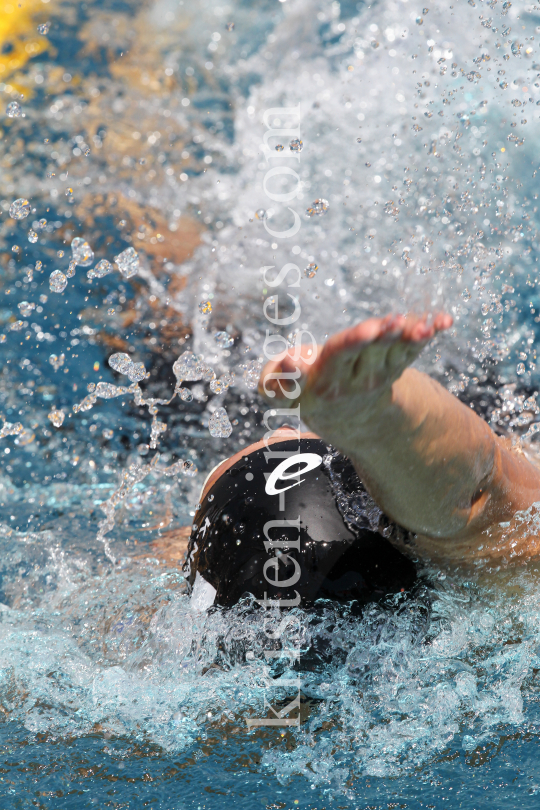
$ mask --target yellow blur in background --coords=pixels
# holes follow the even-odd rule
[[[27,98],[30,94],[28,84],[17,75],[30,59],[50,48],[47,37],[42,35],[36,30],[38,25],[47,21],[52,5],[51,1],[44,4],[43,0],[0,0],[0,83],[9,84],[5,91],[23,93]]]

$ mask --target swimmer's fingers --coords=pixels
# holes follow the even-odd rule
[[[453,321],[451,316],[443,312],[434,316],[430,324],[425,316],[420,318],[407,317],[400,334],[387,335],[391,344],[388,350],[386,362],[388,369],[392,376],[401,374],[419,355],[436,334],[449,328]]]
[[[358,393],[367,393],[392,384],[417,357],[430,339],[438,332],[449,327],[453,321],[449,315],[438,314],[430,322],[426,315],[393,315],[382,318],[373,318],[332,337],[324,347],[320,357],[310,373],[307,387],[317,396],[340,397],[350,386]]]
[[[434,328],[436,333],[442,331],[449,329],[453,324],[453,320],[452,316],[448,313],[441,312],[435,315],[433,321]]]
[[[366,346],[378,343],[393,343],[398,341],[412,343],[429,340],[436,332],[446,328],[451,324],[451,317],[446,315],[438,315],[429,323],[426,315],[421,316],[411,315],[406,316],[397,314],[387,316],[383,318],[372,318],[358,324],[331,337],[324,346],[319,362],[323,363],[327,358],[345,353],[355,353],[361,350]]]
[[[441,312],[428,321],[427,315],[391,315],[384,318],[372,318],[331,337],[323,348],[310,346],[298,347],[278,359],[267,364],[263,370],[258,391],[269,400],[287,400],[291,405],[308,389],[316,396],[340,397],[352,386],[357,393],[363,390],[367,393],[385,385],[389,385],[399,377],[406,367],[412,363],[436,333],[452,325],[452,317]]]
[[[452,325],[453,321],[452,316],[446,313],[438,313],[430,319],[427,314],[420,316],[413,315],[403,316],[397,316],[393,320],[383,324],[380,335],[378,339],[383,340],[388,339],[392,341],[398,340],[412,344],[419,343],[424,345],[435,336],[438,332],[446,330]]]

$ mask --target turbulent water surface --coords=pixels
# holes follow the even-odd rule
[[[270,687],[265,673],[268,627],[280,622],[245,603],[228,612],[198,613],[191,608],[181,571],[164,563],[162,551],[192,519],[203,477],[213,464],[262,435],[262,403],[255,392],[265,333],[263,267],[297,263],[302,273],[298,294],[303,316],[280,332],[290,340],[303,328],[319,339],[373,314],[446,308],[454,317],[454,329],[427,349],[418,364],[488,417],[495,428],[535,442],[538,322],[538,141],[540,134],[540,7],[520,0],[393,1],[249,0],[231,2],[0,0],[0,417],[0,710],[1,808],[221,808],[232,799],[241,808],[536,808],[540,789],[539,745],[540,591],[535,568],[506,577],[503,589],[449,572],[428,569],[415,593],[367,609],[362,618],[327,604],[289,619],[284,641],[304,651],[299,665],[303,696],[300,728],[247,730],[246,719],[264,716],[264,699],[283,706],[290,698],[288,659],[276,663]],[[291,203],[272,202],[265,193],[266,162],[262,147],[266,121],[274,130],[289,128],[285,109],[299,106],[301,144],[276,133],[267,145],[296,155],[290,162],[301,182]],[[291,227],[289,205],[298,212],[300,229],[290,240],[268,234]],[[290,175],[268,184],[273,194],[291,191]],[[170,405],[177,377],[188,381]],[[174,367],[187,350],[199,357]]]

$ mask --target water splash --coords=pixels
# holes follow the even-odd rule
[[[371,7],[297,0],[269,8],[236,5],[219,17],[216,6],[176,6],[164,1],[140,12],[131,7],[110,41],[110,19],[92,3],[80,26],[51,25],[51,36],[71,38],[50,60],[32,61],[23,85],[36,91],[6,122],[4,143],[29,144],[24,162],[4,152],[7,194],[36,208],[35,218],[2,219],[7,250],[0,316],[6,362],[0,376],[3,464],[0,493],[7,521],[21,526],[34,515],[95,509],[110,501],[95,558],[77,546],[71,526],[33,533],[4,530],[2,707],[31,730],[61,737],[90,733],[97,722],[110,733],[152,740],[171,751],[200,746],[199,735],[225,737],[248,716],[263,709],[263,625],[246,611],[193,617],[178,574],[136,557],[127,520],[167,498],[182,505],[182,523],[188,524],[203,470],[260,435],[256,386],[266,327],[261,311],[261,265],[319,266],[316,276],[302,275],[299,292],[304,321],[319,339],[365,317],[393,309],[449,307],[457,325],[453,335],[428,349],[420,363],[453,391],[488,409],[493,426],[527,442],[537,435],[535,343],[538,329],[536,171],[535,14],[514,4],[432,3],[428,11],[389,1]],[[519,600],[432,573],[436,584],[430,618],[425,597],[369,610],[362,620],[327,611],[305,618],[305,647],[331,651],[303,673],[309,704],[306,736],[290,739],[289,751],[265,751],[263,762],[290,792],[305,782],[321,806],[358,801],[353,781],[365,774],[397,780],[410,773],[428,791],[427,780],[450,750],[454,767],[537,731],[534,707],[538,607],[536,579],[523,572],[516,577]],[[301,237],[277,248],[266,230],[288,227],[261,191],[267,166],[259,162],[265,110],[296,104],[301,100],[302,139],[275,138],[299,166]],[[122,50],[125,56],[83,80],[69,60],[75,40],[88,56]],[[73,275],[63,249],[85,232],[98,261],[86,274]],[[111,352],[141,361],[149,379],[120,386],[105,361]],[[222,406],[236,431],[217,442],[205,428]],[[151,443],[163,453],[148,473],[136,449],[149,453]],[[53,406],[66,414],[61,429],[53,430],[47,416]],[[56,267],[67,283],[48,291],[48,276]],[[142,57],[148,66],[148,84],[136,84]],[[244,644],[256,655],[251,662],[239,653]],[[160,469],[175,467],[182,475],[160,476]],[[199,314],[198,303],[211,302],[211,312]],[[131,477],[111,484],[124,468]],[[105,546],[116,564],[106,567]],[[90,549],[96,526],[84,538]],[[275,685],[269,699],[285,693]]]

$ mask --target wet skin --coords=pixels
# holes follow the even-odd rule
[[[266,366],[261,375],[259,390],[270,406],[282,408],[300,406],[301,419],[314,431],[304,437],[321,437],[349,457],[373,498],[390,518],[416,535],[415,555],[438,561],[465,565],[488,558],[494,561],[528,560],[540,553],[538,534],[524,523],[514,526],[514,516],[540,501],[540,472],[519,447],[512,447],[510,441],[497,436],[483,420],[429,376],[409,367],[434,335],[451,327],[452,317],[440,313],[429,324],[426,318],[395,316],[373,318],[333,336],[314,356],[312,347],[303,347],[298,360],[291,352]],[[200,498],[234,462],[265,445],[262,439],[223,462],[208,478]],[[284,427],[266,439],[268,444],[298,435]],[[277,379],[282,372],[299,375],[298,379]],[[295,394],[291,399],[284,396],[284,390]]]
[[[350,458],[373,498],[391,519],[417,535],[415,554],[441,561],[467,563],[486,556],[494,560],[531,559],[540,549],[536,532],[525,526],[513,529],[513,516],[540,501],[540,472],[519,447],[512,447],[510,441],[497,436],[479,416],[427,375],[409,367],[432,337],[452,325],[452,317],[441,313],[429,324],[426,318],[398,316],[371,319],[333,336],[319,352],[315,362],[285,356],[279,361],[268,364],[261,375],[260,392],[277,408],[300,404],[303,421],[318,434]],[[286,399],[275,376],[280,370],[292,372],[297,366],[302,372],[299,395],[294,399]]]

